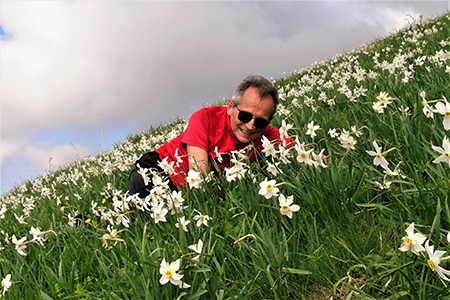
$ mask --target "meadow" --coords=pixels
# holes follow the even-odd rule
[[[0,222],[0,263],[3,298],[8,299],[370,299],[450,299],[450,235],[450,188],[450,144],[447,135],[450,125],[450,14],[427,20],[412,20],[410,26],[352,51],[292,72],[274,82],[280,93],[280,104],[272,125],[280,129],[284,138],[273,143],[267,142],[257,161],[250,164],[244,152],[232,154],[234,164],[217,175],[189,173],[188,186],[174,193],[168,189],[165,174],[154,173],[150,178],[156,185],[149,198],[141,199],[124,193],[135,160],[183,131],[188,121],[181,119],[128,138],[108,151],[85,158],[26,182],[1,197]],[[285,140],[289,136],[297,142],[289,148]],[[167,173],[174,166],[166,165]]]

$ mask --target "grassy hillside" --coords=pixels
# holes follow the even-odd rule
[[[245,155],[235,152],[235,166],[215,176],[199,176],[200,188],[186,188],[172,194],[165,186],[163,174],[155,174],[152,179],[159,183],[149,199],[140,199],[123,195],[133,163],[138,157],[182,132],[188,122],[181,120],[128,139],[110,151],[80,161],[26,183],[3,197],[0,215],[1,240],[0,263],[5,299],[326,299],[410,299],[450,299],[448,252],[449,248],[450,213],[448,197],[450,193],[450,142],[446,139],[450,125],[450,105],[445,97],[450,97],[450,15],[444,15],[424,22],[414,23],[408,28],[356,50],[313,65],[275,82],[280,92],[281,104],[272,124],[299,142],[296,147],[287,150],[281,141],[267,146],[256,163],[249,164]]]

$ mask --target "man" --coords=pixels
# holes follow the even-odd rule
[[[262,135],[272,141],[280,139],[279,130],[269,125],[275,113],[278,102],[278,92],[271,82],[261,76],[252,75],[245,78],[228,101],[227,106],[219,106],[203,108],[197,111],[191,116],[187,129],[177,137],[161,146],[154,151],[144,154],[136,163],[136,167],[132,172],[127,190],[130,195],[137,193],[143,198],[147,196],[152,187],[151,180],[147,186],[138,170],[154,168],[162,172],[161,164],[162,160],[166,164],[172,164],[174,172],[169,174],[171,181],[169,185],[173,189],[177,186],[185,185],[185,177],[189,170],[195,170],[207,173],[213,159],[221,169],[230,167],[231,151],[238,151],[253,143],[256,150],[262,150]],[[251,149],[247,154],[250,160],[254,160],[257,154]]]

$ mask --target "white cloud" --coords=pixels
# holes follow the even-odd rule
[[[52,146],[46,142],[40,142],[36,144],[27,146],[24,150],[24,153],[36,167],[45,170],[55,170],[55,167],[62,166],[68,162],[78,160],[86,156],[89,149],[83,149],[83,147],[79,145],[76,146],[72,144],[66,145],[59,144],[61,145]]]
[[[7,139],[9,140],[2,139],[0,144],[1,148],[0,155],[0,165],[2,165],[5,160],[9,157],[13,157],[22,151],[29,142],[27,138],[19,137],[21,138],[17,138]]]

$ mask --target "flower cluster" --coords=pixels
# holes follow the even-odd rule
[[[402,238],[403,242],[399,249],[401,251],[405,252],[409,250],[418,256],[420,252],[426,251],[428,257],[427,262],[432,271],[437,273],[443,279],[450,282],[450,279],[445,275],[450,275],[450,271],[443,268],[439,265],[442,257],[446,251],[434,250],[434,245],[430,245],[430,243],[426,236],[420,233],[414,233],[414,223],[411,223],[406,230],[407,235]],[[447,237],[447,239],[450,244],[450,231]],[[425,246],[421,245],[425,242]]]

